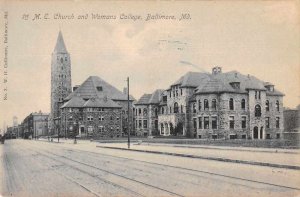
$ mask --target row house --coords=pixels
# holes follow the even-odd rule
[[[32,137],[36,137],[45,136],[49,135],[48,130],[49,114],[48,113],[44,113],[40,111],[41,112],[34,112],[25,117],[25,118],[22,122],[19,127],[19,131],[22,135],[22,137],[27,138]]]

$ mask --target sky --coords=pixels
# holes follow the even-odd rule
[[[13,116],[17,116],[20,123],[29,113],[39,111],[50,112],[50,86],[51,54],[54,49],[59,30],[62,32],[67,49],[71,56],[72,78],[72,86],[79,85],[90,76],[98,76],[121,90],[126,86],[126,78],[130,76],[130,94],[138,99],[145,93],[151,93],[156,89],[164,89],[187,72],[211,72],[212,67],[221,66],[223,72],[235,70],[243,74],[250,74],[262,80],[273,83],[277,89],[285,94],[284,101],[284,107],[293,108],[300,104],[300,5],[298,1],[167,1],[116,1],[112,2],[104,1],[65,1],[61,2],[39,1],[24,2],[20,1],[9,1],[1,0],[0,5],[1,12],[0,25],[4,27],[3,11],[8,11],[8,100],[3,101],[3,67],[4,45],[2,40],[0,46],[1,67],[0,114],[0,124],[11,125]],[[145,20],[148,14],[174,15],[176,20]],[[116,19],[96,20],[91,18],[92,13],[103,15],[115,15]],[[118,19],[121,14],[130,15],[140,15],[142,20]],[[70,16],[74,14],[74,19],[54,19],[55,14]],[[41,18],[47,14],[48,19],[32,20],[35,14],[41,14]],[[187,14],[191,19],[178,20],[182,14]],[[3,40],[4,28],[1,28],[1,39]],[[86,18],[78,19],[79,14]],[[182,64],[187,61],[192,64]],[[28,20],[25,20],[28,13]]]

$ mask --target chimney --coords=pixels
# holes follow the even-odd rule
[[[212,74],[215,75],[221,73],[222,73],[222,68],[217,66],[216,66],[212,68]]]

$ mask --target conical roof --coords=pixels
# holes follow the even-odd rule
[[[63,37],[61,31],[59,31],[59,32],[56,44],[54,51],[54,53],[68,53],[65,45]]]

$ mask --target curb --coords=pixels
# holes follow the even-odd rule
[[[119,150],[128,151],[141,152],[157,154],[166,155],[176,156],[183,157],[200,159],[211,160],[225,162],[237,163],[244,164],[260,166],[264,166],[278,168],[282,168],[296,170],[300,170],[300,166],[296,166],[280,164],[276,164],[261,162],[252,161],[238,160],[222,158],[214,157],[210,157],[193,155],[177,153],[164,152],[156,151],[145,150],[131,149],[115,147],[100,146],[98,145],[95,147],[100,148],[102,148]]]
[[[185,145],[169,144],[168,145],[156,143],[149,143],[145,142],[141,145],[152,146],[156,146],[169,147],[184,148],[201,149],[208,149],[225,151],[230,150],[234,151],[249,152],[256,152],[271,153],[275,153],[292,154],[300,154],[296,152],[291,152],[282,150],[274,149],[273,151],[269,150],[255,150],[247,149],[230,148],[210,147],[199,146],[187,145],[187,146]],[[137,145],[139,145],[138,143]]]

